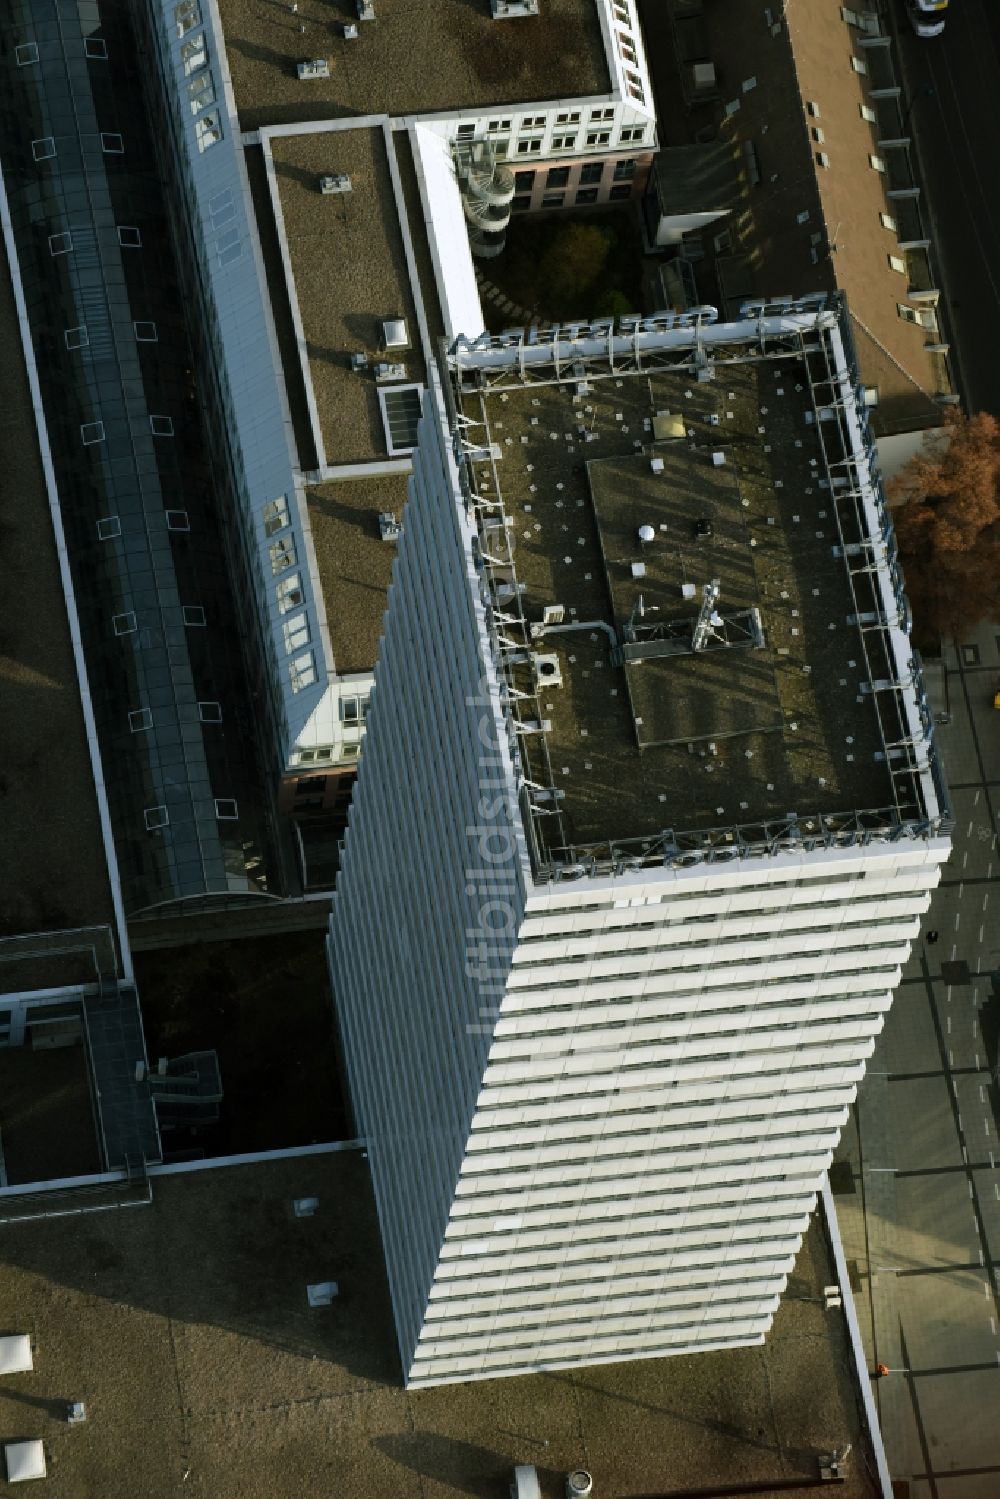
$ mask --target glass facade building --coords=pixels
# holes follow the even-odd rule
[[[0,147],[10,248],[21,280],[84,647],[127,912],[205,896],[264,894],[275,887],[273,826],[246,670],[246,631],[229,580],[225,511],[218,498],[226,486],[204,442],[202,378],[191,349],[139,67],[130,6],[34,0],[5,5],[2,64],[4,92]]]

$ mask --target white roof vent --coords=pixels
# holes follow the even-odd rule
[[[593,1486],[591,1474],[585,1470],[579,1469],[567,1474],[565,1482],[565,1491],[566,1499],[585,1499],[592,1494]]]
[[[356,12],[359,20],[367,22],[375,21],[375,12],[374,5],[371,0],[356,0]]]
[[[410,341],[406,321],[400,318],[386,320],[382,326],[382,348],[387,351],[410,349]]]
[[[352,191],[352,181],[350,175],[343,173],[323,175],[320,179],[320,192],[325,195],[338,194],[343,195]]]
[[[532,660],[536,681],[539,686],[561,687],[563,683],[559,658],[556,654],[550,654],[532,653]]]
[[[641,545],[646,546],[651,544],[656,538],[656,532],[653,526],[648,524],[644,524],[639,527],[638,534],[638,538]]]
[[[342,35],[345,40],[350,40],[357,39],[359,35],[357,24],[353,22],[348,22],[343,24],[342,29]]]
[[[47,1472],[43,1445],[42,1441],[38,1439],[5,1443],[4,1450],[8,1482],[12,1484],[30,1479],[45,1478]]]
[[[33,1367],[32,1351],[29,1336],[24,1334],[14,1334],[0,1337],[0,1375],[31,1371]]]
[[[325,59],[313,59],[299,62],[296,67],[297,78],[301,81],[305,81],[330,78],[329,62]]]
[[[534,1465],[519,1465],[514,1469],[513,1480],[510,1490],[511,1499],[541,1499],[541,1493],[537,1471]]]
[[[542,624],[547,627],[560,625],[565,621],[565,606],[558,604],[552,604],[543,606]]]
[[[533,16],[539,14],[539,0],[491,0],[491,13],[493,19],[498,19]]]

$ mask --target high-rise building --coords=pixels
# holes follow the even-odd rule
[[[359,1131],[368,1141],[405,1377],[412,1386],[760,1342],[770,1324],[823,1177],[948,848],[949,813],[843,304],[821,298],[746,306],[741,323],[718,324],[713,309],[457,341],[430,379],[331,928],[330,959]]]

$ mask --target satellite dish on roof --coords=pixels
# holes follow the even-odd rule
[[[655,540],[656,534],[654,527],[648,524],[643,524],[638,531],[638,539],[643,546],[649,545]]]

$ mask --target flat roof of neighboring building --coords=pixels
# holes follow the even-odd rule
[[[0,241],[0,343],[5,397],[0,418],[0,465],[5,478],[0,513],[3,522],[5,587],[0,598],[0,684],[4,706],[0,718],[0,776],[4,790],[0,837],[0,862],[7,878],[0,902],[0,936],[114,923],[106,857],[47,492],[42,470],[6,252]],[[83,955],[63,951],[14,965],[0,961],[0,991],[94,979],[88,944]]]
[[[560,792],[561,820],[543,816],[535,825],[548,848],[561,836],[572,846],[657,836],[667,829],[707,829],[891,807],[899,793],[885,761],[886,695],[869,692],[868,678],[896,678],[882,634],[849,622],[868,606],[869,574],[852,583],[835,547],[860,535],[861,520],[833,498],[805,355],[788,345],[776,354],[749,340],[719,352],[713,378],[702,384],[692,368],[611,369],[605,360],[522,382],[514,371],[467,379],[457,396],[460,409],[494,446],[495,458],[474,463],[477,490],[485,501],[502,496],[524,616],[537,625],[547,605],[562,606],[572,630],[545,630],[530,651],[555,657],[563,685],[549,687],[521,655],[510,668],[518,687],[537,692],[543,732],[519,735],[531,781]],[[692,654],[690,643],[705,589],[715,578],[722,585],[707,648]],[[640,648],[615,656],[632,625]],[[889,714],[890,739],[905,736]],[[638,536],[644,525],[653,531],[648,546]]]
[[[661,135],[668,141],[694,140],[712,127],[743,156],[743,182],[729,215],[705,233],[706,260],[695,269],[701,279],[713,261],[711,240],[727,229],[732,243],[713,259],[726,316],[733,316],[743,298],[840,289],[848,295],[862,379],[879,390],[879,403],[870,416],[877,434],[940,425],[943,413],[934,396],[952,391],[947,362],[926,346],[940,341],[930,329],[899,317],[896,304],[906,304],[909,289],[930,285],[928,250],[917,243],[930,235],[917,200],[887,197],[888,190],[915,185],[908,152],[879,143],[909,136],[906,95],[892,96],[899,79],[891,48],[863,45],[867,33],[844,19],[849,10],[830,0],[785,9],[772,30],[750,6],[700,7],[700,60],[711,61],[722,84],[704,100],[684,101],[690,63],[677,62],[675,33],[671,65],[657,52]],[[874,21],[874,13],[857,6],[852,13]],[[885,170],[873,168],[871,157],[883,161]],[[890,255],[903,264],[895,270]]]
[[[9,1437],[44,1440],[49,1468],[45,1492],[62,1499],[196,1493],[219,1499],[264,1499],[276,1494],[341,1492],[355,1499],[457,1499],[506,1492],[515,1463],[537,1463],[546,1499],[562,1492],[565,1473],[582,1465],[591,1471],[597,1495],[808,1482],[818,1478],[818,1455],[851,1442],[842,1499],[876,1499],[870,1439],[861,1427],[845,1322],[823,1307],[822,1287],[835,1279],[821,1224],[813,1221],[765,1346],[406,1392],[401,1380],[367,1162],[357,1151],[156,1177],[150,1207],[18,1223],[3,1234],[0,1316],[6,1328],[31,1334],[35,1369],[7,1377],[0,1393],[0,1422]],[[310,1309],[306,1286],[335,1280],[339,1292],[330,1307]],[[314,1217],[294,1218],[292,1200],[306,1195],[320,1199]],[[85,1402],[86,1422],[70,1426],[64,1415],[70,1399]]]
[[[607,94],[611,84],[596,0],[544,0],[536,17],[493,21],[487,0],[410,0],[375,0],[376,20],[358,23],[356,7],[345,0],[326,5],[304,0],[296,15],[286,3],[259,4],[257,0],[220,0],[219,6],[238,111],[244,130],[299,121],[374,114],[409,115]],[[295,70],[299,61],[323,57],[329,63],[330,78],[300,81]],[[357,22],[359,35],[353,42],[343,38],[344,22]]]
[[[269,142],[283,230],[327,465],[364,462],[389,454],[374,367],[381,362],[402,366],[405,381],[422,382],[425,364],[384,134],[378,127],[272,137]],[[398,319],[405,321],[408,348],[386,350],[381,347],[384,322]],[[325,194],[320,189],[320,176],[346,174],[351,180],[350,192]],[[368,368],[357,372],[350,367],[352,354],[367,354]]]
[[[381,540],[378,521],[380,512],[391,512],[399,521],[407,496],[407,476],[398,475],[310,486],[306,491],[309,521],[326,611],[337,674],[372,670],[375,665],[396,548],[393,542]]]

